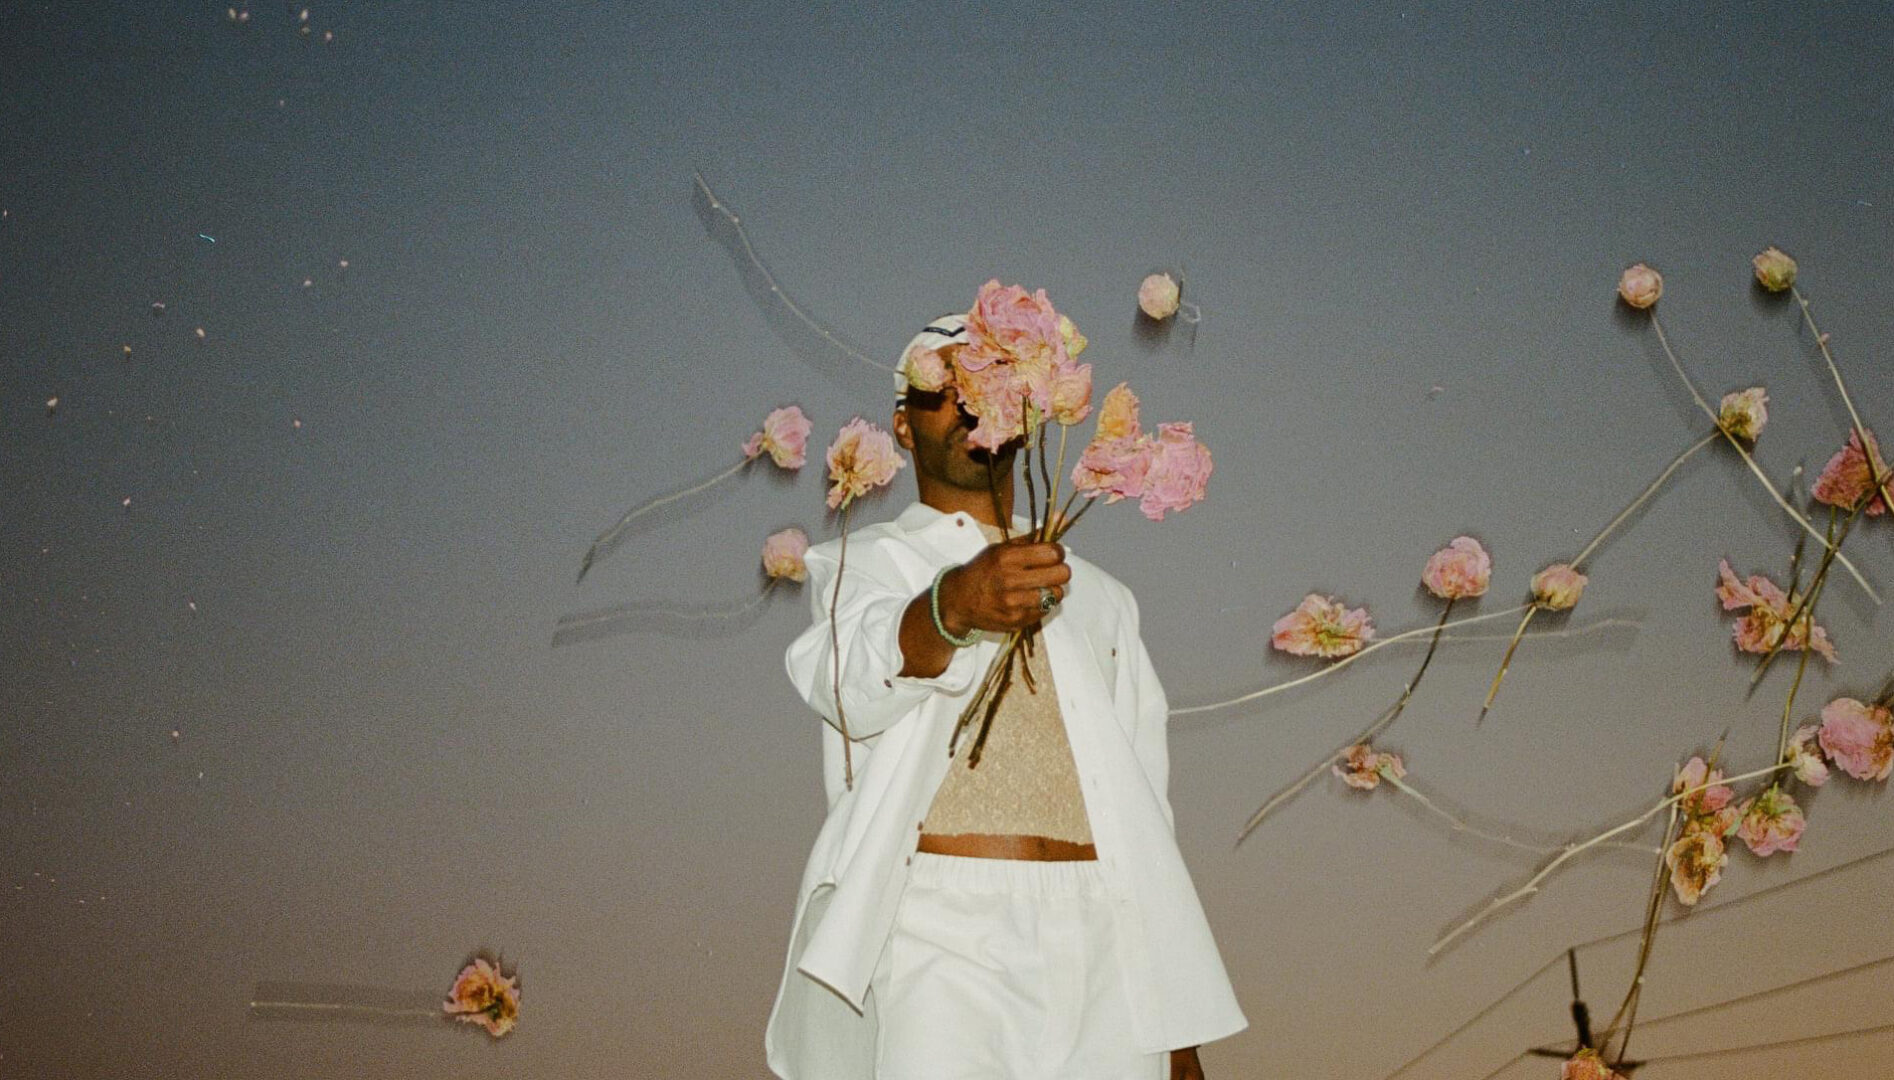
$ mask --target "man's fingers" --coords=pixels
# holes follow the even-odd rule
[[[1055,543],[1033,543],[1021,541],[1011,545],[1005,545],[1003,555],[1005,566],[1021,569],[1033,569],[1060,564],[1064,561],[1065,553],[1062,545]]]

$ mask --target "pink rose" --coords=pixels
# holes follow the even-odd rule
[[[1546,567],[1533,577],[1531,585],[1535,601],[1550,610],[1569,610],[1577,603],[1588,580],[1587,576],[1577,571],[1569,564],[1557,563]]]
[[[1824,707],[1818,741],[1830,759],[1853,778],[1870,781],[1885,781],[1894,769],[1894,718],[1887,707],[1867,704],[1855,699],[1843,697],[1833,700]]]
[[[1771,245],[1753,258],[1752,263],[1757,281],[1762,287],[1771,292],[1781,292],[1790,288],[1795,282],[1797,267],[1795,259]]]
[[[962,370],[978,371],[995,362],[1009,362],[1046,372],[1069,361],[1057,314],[1042,288],[1030,295],[1019,285],[1003,286],[994,278],[983,285],[967,318],[968,344],[956,359]]]
[[[762,430],[752,435],[743,448],[744,455],[751,459],[766,451],[777,466],[787,469],[798,469],[806,462],[806,442],[813,425],[798,406],[791,405],[771,411],[765,418]]]
[[[1277,620],[1273,625],[1271,643],[1274,648],[1298,656],[1317,656],[1329,659],[1347,656],[1359,651],[1375,634],[1366,607],[1347,609],[1339,600],[1310,593],[1295,610]]]
[[[1147,438],[1121,438],[1105,440],[1095,439],[1082,453],[1072,475],[1074,490],[1081,494],[1094,497],[1104,494],[1107,503],[1143,496],[1146,476],[1153,460],[1153,442]]]
[[[1721,770],[1712,770],[1700,756],[1694,756],[1674,774],[1672,795],[1680,795],[1693,789],[1701,789],[1679,800],[1679,809],[1692,818],[1714,814],[1724,809],[1733,797],[1733,789],[1720,783],[1724,775]]]
[[[1836,652],[1824,628],[1813,623],[1806,610],[1796,618],[1795,628],[1789,630],[1788,621],[1797,603],[1774,583],[1761,575],[1751,575],[1745,583],[1737,578],[1727,560],[1719,561],[1719,583],[1715,592],[1727,612],[1748,608],[1748,613],[1734,624],[1732,634],[1736,647],[1743,652],[1767,653],[1778,646],[1791,651],[1810,648],[1831,662],[1836,661]]]
[[[952,368],[939,349],[917,348],[908,354],[902,367],[908,386],[922,392],[938,392],[946,388],[953,380]]]
[[[1025,403],[1031,390],[1019,380],[1017,369],[1007,364],[990,364],[977,370],[959,369],[955,378],[958,394],[958,403],[977,419],[977,425],[968,435],[969,444],[992,451],[1026,433]]]
[[[1738,810],[1742,820],[1736,832],[1755,856],[1765,857],[1777,851],[1795,851],[1805,827],[1805,817],[1791,795],[1773,784],[1757,796],[1745,801]]]
[[[1791,739],[1786,761],[1793,766],[1794,775],[1802,782],[1812,787],[1824,786],[1829,777],[1829,769],[1819,750],[1814,744],[1819,730],[1816,725],[1804,725],[1798,729]]]
[[[1094,436],[1095,440],[1134,439],[1141,434],[1139,419],[1139,400],[1126,384],[1121,382],[1107,393],[1101,406]]]
[[[1477,597],[1485,593],[1490,582],[1491,558],[1477,540],[1468,536],[1459,536],[1432,556],[1424,569],[1423,584],[1435,595],[1443,599],[1455,599]]]
[[[1371,790],[1377,787],[1384,775],[1399,779],[1407,774],[1400,756],[1389,753],[1378,753],[1365,743],[1349,747],[1341,761],[1331,766],[1332,773],[1343,780],[1347,785],[1362,790]]]
[[[1138,291],[1138,305],[1145,314],[1155,320],[1162,320],[1176,313],[1181,303],[1181,287],[1168,273],[1153,273],[1143,280]]]
[[[792,526],[772,534],[766,539],[762,554],[762,562],[766,575],[773,580],[785,578],[798,582],[807,580],[807,573],[804,557],[809,545],[807,536],[801,529]]]
[[[1080,422],[1091,412],[1092,366],[1084,363],[1055,371],[1051,385],[1050,417],[1059,424],[1069,426]]]
[[[856,417],[842,427],[826,455],[832,485],[827,496],[827,505],[832,509],[843,506],[854,499],[890,482],[898,469],[906,465],[899,455],[889,434],[875,425]]]
[[[1864,453],[1859,434],[1851,430],[1847,445],[1828,461],[1812,489],[1813,497],[1823,503],[1843,509],[1852,509],[1867,496],[1874,484],[1870,474],[1868,453],[1872,454],[1875,474],[1886,484],[1890,475],[1888,465],[1882,458],[1872,432],[1868,432],[1868,452]],[[1877,516],[1887,511],[1886,488],[1876,493],[1865,509],[1866,515]]]
[[[1139,508],[1152,521],[1162,521],[1167,511],[1181,511],[1204,499],[1208,477],[1213,469],[1210,451],[1195,440],[1192,425],[1189,421],[1160,424],[1151,463],[1145,477]]]
[[[1767,421],[1766,394],[1763,387],[1753,387],[1727,394],[1721,399],[1718,422],[1719,426],[1733,437],[1755,442]]]
[[[1670,880],[1679,901],[1687,905],[1695,905],[1703,893],[1720,880],[1721,873],[1728,860],[1725,844],[1719,834],[1705,830],[1687,831],[1666,850],[1665,859],[1671,870]]]
[[[1618,286],[1618,294],[1626,304],[1637,309],[1650,309],[1662,295],[1662,278],[1658,272],[1641,262],[1623,270]]]

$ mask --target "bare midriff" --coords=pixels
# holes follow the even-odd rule
[[[1030,861],[1084,861],[1097,859],[1096,846],[1091,843],[1075,843],[1071,841],[1031,835],[935,834],[922,833],[917,850],[925,853],[975,858],[1025,860]]]

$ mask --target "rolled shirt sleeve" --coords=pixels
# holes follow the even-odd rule
[[[851,550],[841,580],[839,597],[834,594],[839,546],[832,541],[810,548],[805,555],[813,624],[790,644],[785,657],[786,670],[801,696],[823,718],[838,728],[833,662],[839,645],[841,701],[850,738],[860,741],[875,736],[914,711],[931,693],[957,694],[969,688],[979,671],[975,655],[986,650],[971,648],[956,649],[946,669],[934,677],[900,676],[905,660],[899,642],[901,620],[908,605],[927,585],[913,586],[874,545],[858,544]],[[829,616],[832,599],[836,605],[833,633]]]

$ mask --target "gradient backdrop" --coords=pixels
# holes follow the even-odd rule
[[[987,277],[1044,288],[1089,336],[1100,389],[1131,379],[1151,420],[1192,419],[1218,464],[1207,503],[1158,525],[1121,506],[1088,515],[1071,546],[1131,584],[1173,704],[1206,704],[1309,670],[1267,650],[1268,625],[1313,589],[1369,605],[1384,636],[1437,617],[1416,582],[1430,552],[1469,531],[1496,556],[1490,611],[1522,601],[1531,572],[1574,551],[1705,429],[1647,325],[1613,301],[1619,269],[1645,259],[1666,273],[1665,327],[1707,394],[1766,384],[1773,418],[1757,452],[1771,476],[1818,470],[1845,434],[1846,412],[1794,310],[1750,286],[1748,258],[1767,243],[1788,249],[1870,424],[1893,425],[1894,43],[1886,5],[1115,5],[310,4],[138,3],[5,3],[0,13],[0,1073],[9,1077],[757,1077],[798,876],[822,814],[816,725],[781,669],[810,598],[786,589],[750,611],[762,537],[792,522],[828,537],[817,465],[791,479],[761,468],[654,516],[577,586],[580,554],[625,508],[723,469],[769,407],[796,401],[816,420],[816,450],[853,414],[887,422],[889,377],[800,331],[692,188],[701,170],[790,297],[851,345],[887,362],[926,317],[964,306]],[[1183,845],[1252,1027],[1203,1053],[1211,1078],[1383,1077],[1540,971],[1406,1075],[1479,1078],[1528,1047],[1569,1037],[1562,950],[1639,924],[1651,860],[1606,852],[1430,962],[1434,937],[1530,875],[1538,857],[1461,834],[1392,792],[1352,793],[1325,777],[1237,849],[1236,828],[1269,795],[1371,720],[1411,676],[1420,651],[1398,645],[1311,687],[1173,724],[1174,800]],[[1734,769],[1768,765],[1794,664],[1779,664],[1753,696],[1712,593],[1718,558],[1781,578],[1799,534],[1725,446],[1700,455],[1591,562],[1592,586],[1565,628],[1637,622],[1524,646],[1495,711],[1473,722],[1504,640],[1445,644],[1411,708],[1387,738],[1417,785],[1484,828],[1552,845],[1628,818],[1665,791],[1673,763],[1718,741]],[[1721,886],[1660,936],[1641,1015],[1651,1019],[1793,984],[1894,954],[1893,860],[1887,791],[1841,778],[1813,796],[1803,851],[1761,862],[1738,850]],[[1633,1055],[1686,1055],[1890,1023],[1884,963],[1640,1029]],[[1837,575],[1820,608],[1842,662],[1809,668],[1794,719],[1890,675],[1890,615]],[[523,1015],[509,1037],[388,1013],[253,1008],[260,999],[431,1009],[477,949],[518,965]],[[1641,1077],[1885,1076],[1887,1031],[1761,1052],[1660,1061]],[[1140,335],[1134,288],[1157,267],[1181,267],[1202,323]],[[1585,996],[1607,1016],[1623,991],[1633,940],[1582,952]],[[1847,548],[1881,591],[1894,595],[1894,523],[1867,521]],[[619,604],[632,616],[554,648],[559,616]],[[909,471],[857,519],[892,518],[913,494]],[[1499,1075],[1554,1077],[1540,1059]]]

